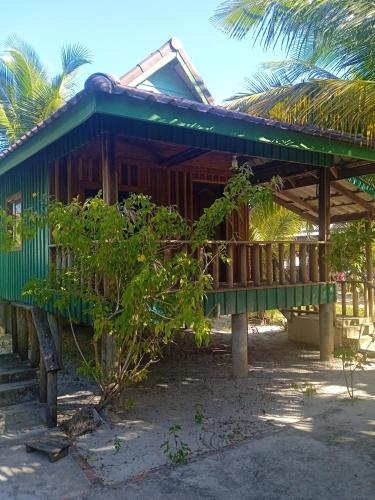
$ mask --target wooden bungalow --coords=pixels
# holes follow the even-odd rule
[[[373,220],[375,212],[374,193],[357,177],[375,172],[375,149],[342,134],[298,125],[291,125],[236,112],[214,104],[212,97],[178,41],[172,39],[118,80],[107,74],[95,73],[87,79],[84,89],[48,119],[31,130],[8,149],[0,153],[0,204],[12,214],[26,207],[38,209],[44,194],[68,202],[78,194],[82,200],[102,190],[107,203],[114,203],[133,192],[148,193],[157,204],[174,204],[186,218],[193,220],[220,194],[231,172],[232,163],[245,161],[252,165],[255,183],[264,183],[277,174],[283,179],[283,188],[274,194],[275,201],[319,225],[319,240],[298,242],[248,242],[248,208],[243,206],[241,218],[235,215],[217,230],[217,240],[229,241],[230,262],[224,266],[214,262],[212,269],[214,288],[208,295],[206,311],[232,315],[234,376],[247,375],[247,313],[260,310],[290,308],[300,306],[319,306],[321,360],[329,360],[333,350],[333,305],[336,299],[336,285],[331,280],[325,259],[331,223],[364,218]],[[0,255],[0,298],[10,304],[12,311],[22,309],[22,288],[32,276],[43,276],[49,263],[57,258],[47,230],[40,230],[35,240],[21,242],[16,250]],[[368,302],[373,315],[373,290],[369,287]],[[13,320],[13,334],[16,338],[16,324]],[[288,255],[288,267],[283,265]]]

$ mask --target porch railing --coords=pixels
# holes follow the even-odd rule
[[[218,241],[208,241],[201,250],[195,252],[196,258],[205,258],[208,270],[213,278],[213,286],[215,290],[235,287],[240,288],[282,286],[320,282],[320,274],[319,251],[321,247],[327,243],[316,241],[306,241],[302,242],[290,241]],[[70,255],[54,245],[50,245],[50,260],[59,270],[69,267],[71,260]],[[163,253],[166,259],[170,258],[173,254],[182,250],[191,251],[189,241],[174,240],[162,242]],[[220,255],[225,255],[224,261]]]

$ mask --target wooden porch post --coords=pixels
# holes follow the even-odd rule
[[[372,256],[372,241],[370,240],[366,242],[366,268],[367,280],[370,284],[374,284],[374,274]],[[368,316],[373,320],[375,319],[374,314],[374,291],[372,287],[368,285]],[[372,226],[372,222],[367,220],[366,225],[366,231],[370,231]]]
[[[232,372],[234,378],[245,378],[248,374],[248,318],[247,313],[242,313],[238,314],[232,314],[231,318],[232,342]]]
[[[109,133],[105,133],[102,138],[102,163],[103,195],[103,200],[108,204],[115,204],[118,200],[118,181],[115,156],[115,143],[113,134]],[[115,339],[110,334],[104,334],[102,338],[101,351],[101,361],[103,366],[106,370],[110,370],[113,366],[115,346]],[[104,294],[108,294],[110,284],[108,279],[104,278],[103,287],[104,285]]]
[[[319,309],[320,350],[320,359],[323,361],[329,361],[332,357],[334,346],[334,310],[335,304],[327,303],[329,304],[320,304]],[[319,240],[325,243],[329,241],[330,225],[330,184],[329,180],[330,170],[326,167],[321,167],[319,173]],[[319,246],[320,282],[329,282],[329,267],[326,259],[327,251],[326,244]]]

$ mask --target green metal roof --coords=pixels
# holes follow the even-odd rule
[[[211,149],[235,152],[241,154],[245,152],[251,155],[323,166],[332,165],[334,155],[357,159],[375,161],[375,150],[369,147],[338,139],[335,134],[329,132],[318,135],[317,131],[254,117],[217,106],[208,105],[115,85],[111,90],[102,91],[84,90],[55,114],[20,140],[8,150],[0,154],[0,175],[39,153],[54,143],[68,137],[73,148],[77,146],[73,136],[76,131],[96,115],[107,117],[106,128],[111,127],[112,121],[117,123],[122,120],[127,123],[127,134],[140,136]],[[65,155],[69,148],[69,144],[64,144]],[[98,134],[102,130],[94,130],[93,134]]]

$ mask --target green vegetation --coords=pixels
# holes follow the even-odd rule
[[[355,385],[354,374],[359,370],[363,370],[371,364],[367,359],[367,355],[365,350],[363,351],[360,350],[360,339],[359,339],[356,346],[351,345],[339,347],[335,349],[334,354],[335,358],[341,359],[342,363],[342,368],[348,395],[349,395],[350,399],[354,399]],[[373,340],[371,338],[370,343],[371,344]]]
[[[65,45],[61,51],[61,72],[53,77],[49,76],[38,55],[30,44],[18,38],[12,38],[6,41],[4,50],[0,55],[0,150],[8,146],[39,123],[47,118],[65,103],[75,92],[75,77],[79,68],[90,61],[88,50],[79,45]]]
[[[316,387],[312,384],[306,383],[302,384],[293,383],[290,387],[295,390],[307,396],[315,395],[317,392],[317,391]]]
[[[81,203],[77,198],[67,205],[52,203],[45,214],[39,215],[51,229],[58,251],[70,256],[70,265],[64,269],[51,268],[47,277],[34,280],[24,291],[42,305],[51,302],[70,318],[71,333],[76,342],[73,307],[78,302],[84,304],[94,326],[95,358],[90,360],[83,356],[83,371],[95,380],[101,391],[101,406],[119,398],[126,386],[145,378],[151,365],[161,356],[163,346],[173,341],[176,332],[182,325],[189,325],[193,330],[198,345],[208,341],[209,321],[204,315],[202,304],[207,290],[212,287],[212,278],[208,271],[213,255],[209,247],[203,250],[205,242],[211,239],[215,228],[231,213],[245,203],[260,203],[271,194],[271,186],[255,186],[250,184],[250,172],[245,167],[228,181],[223,196],[215,201],[194,224],[190,224],[173,208],[154,205],[148,196],[134,194],[120,204],[108,206],[99,196]],[[113,363],[107,364],[103,343],[113,349]],[[219,257],[226,259],[224,246],[219,249]],[[175,240],[190,241],[187,246]],[[199,251],[201,259],[195,258]],[[77,349],[82,353],[77,341]]]
[[[365,254],[366,243],[374,241],[375,237],[375,227],[373,223],[368,226],[368,222],[363,220],[345,224],[335,228],[331,236],[332,244],[329,253],[328,259],[333,270],[338,272],[345,271],[348,279],[357,279],[361,280],[366,267],[366,252]]]
[[[218,6],[213,22],[233,38],[242,39],[251,34],[268,50],[279,43],[290,59],[264,64],[262,71],[246,82],[245,90],[230,98],[230,107],[256,115],[266,116],[294,123],[311,124],[354,134],[361,134],[369,141],[374,142],[375,100],[374,32],[375,6],[367,0],[279,0],[228,0]]]
[[[187,444],[180,439],[179,433],[182,429],[181,425],[176,424],[169,428],[169,440],[162,443],[161,448],[172,464],[182,464],[186,465],[188,461],[188,457],[191,452],[191,450]]]
[[[271,200],[267,199],[262,203],[257,205],[250,209],[250,224],[249,239],[263,241],[279,241],[291,239],[300,232],[306,229],[309,223],[303,218],[291,211],[277,204]]]

